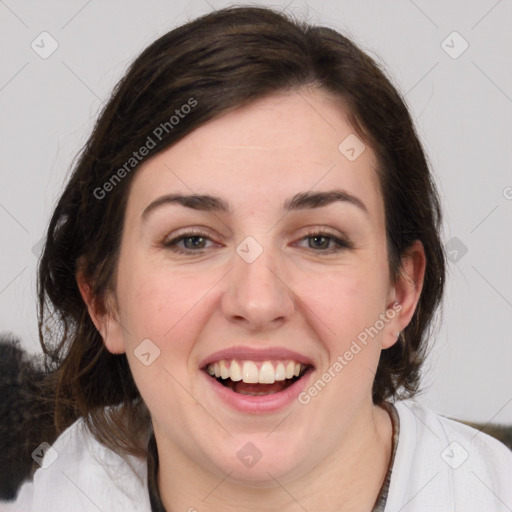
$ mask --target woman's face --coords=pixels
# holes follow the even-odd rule
[[[268,97],[212,120],[143,164],[134,178],[128,199],[115,287],[117,313],[105,321],[102,333],[111,352],[126,352],[138,388],[151,413],[161,457],[168,453],[176,463],[196,465],[217,475],[258,482],[291,478],[306,474],[315,466],[347,448],[346,439],[363,442],[372,408],[371,391],[381,349],[392,345],[408,320],[394,301],[406,302],[405,292],[390,283],[386,245],[384,206],[377,179],[375,157],[369,146],[363,149],[343,111],[321,92],[304,91]],[[301,378],[290,379],[298,369]]]

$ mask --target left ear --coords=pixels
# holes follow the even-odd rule
[[[382,349],[388,348],[396,342],[398,337],[397,333],[403,330],[409,323],[415,311],[422,291],[426,266],[426,258],[423,244],[418,239],[405,251],[401,258],[401,267],[395,284],[391,286],[390,293],[388,299],[387,309],[393,309],[397,313],[388,326],[387,334],[382,338]],[[400,304],[400,309],[396,304]]]

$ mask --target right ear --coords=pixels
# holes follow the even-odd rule
[[[76,279],[79,290],[83,300],[87,307],[89,315],[96,328],[100,334],[107,349],[114,354],[120,354],[125,352],[122,329],[117,317],[114,304],[115,301],[103,298],[99,298],[94,295],[92,287],[85,277],[82,270],[78,270],[76,274]]]

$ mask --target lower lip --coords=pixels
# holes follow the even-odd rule
[[[283,409],[298,400],[298,396],[305,388],[313,369],[309,368],[301,378],[282,391],[266,395],[262,395],[256,396],[237,393],[226,387],[203,371],[201,372],[217,394],[224,402],[232,408],[241,412],[248,413],[269,413]]]

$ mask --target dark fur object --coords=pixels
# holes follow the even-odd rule
[[[0,335],[0,447],[2,455],[0,466],[0,500],[9,500],[14,499],[22,482],[30,478],[38,466],[32,458],[32,453],[42,442],[53,443],[57,437],[57,432],[54,424],[53,405],[51,397],[42,398],[41,389],[46,375],[42,358],[31,357],[21,348],[17,339],[7,335]],[[463,422],[496,438],[512,449],[512,426],[484,425],[475,423]]]
[[[489,435],[497,439],[506,445],[510,449],[512,450],[512,425],[507,425],[489,424],[491,423],[484,424],[469,422],[460,420],[456,420],[476,429]]]
[[[53,405],[47,400],[41,398],[41,384],[45,376],[42,358],[30,357],[19,345],[19,340],[1,333],[0,338],[0,447],[2,458],[0,465],[0,499],[7,500],[14,499],[21,483],[30,477],[37,466],[30,454],[44,441],[52,444],[57,436],[53,420]]]

